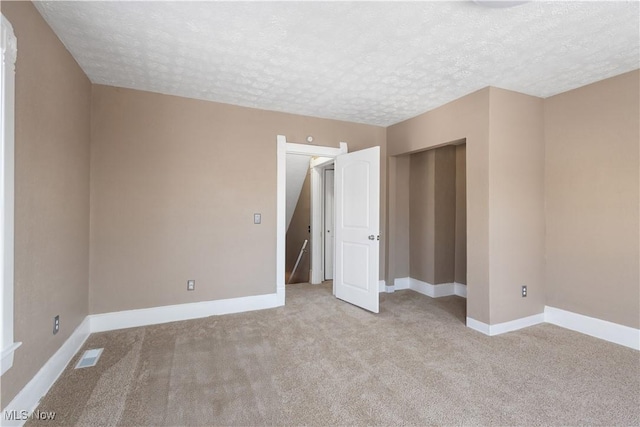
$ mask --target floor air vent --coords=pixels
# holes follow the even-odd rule
[[[100,348],[98,349],[93,349],[85,351],[83,355],[76,365],[75,369],[90,367],[95,366],[97,363],[104,348]]]

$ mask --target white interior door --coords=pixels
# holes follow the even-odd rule
[[[335,236],[334,227],[334,169],[324,169],[324,176],[324,231],[324,280],[334,280],[334,234]]]
[[[380,147],[374,147],[363,150],[337,156],[335,164],[335,237],[335,249],[334,284],[336,297],[375,313],[379,312],[379,293],[378,284],[379,262]]]

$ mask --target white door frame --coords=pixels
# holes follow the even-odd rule
[[[323,280],[327,280],[327,265],[331,265],[331,272],[330,279],[333,280],[333,270],[334,260],[329,258],[333,258],[334,248],[335,244],[334,237],[335,205],[333,200],[335,189],[335,181],[333,180],[334,166],[334,161],[322,168],[322,190],[321,194],[322,198],[322,246],[321,255],[322,276]],[[329,192],[331,195],[331,210],[328,211],[327,201]],[[329,170],[332,176],[331,185],[330,189],[327,181]],[[330,257],[327,256],[327,251],[330,246],[331,248]],[[331,219],[330,224],[326,223],[328,219]]]
[[[286,257],[285,253],[286,235],[286,154],[298,154],[334,158],[340,154],[344,154],[348,152],[347,144],[340,141],[339,148],[287,142],[286,136],[277,135],[277,201],[276,224],[276,291],[279,305],[285,305],[285,262]],[[315,248],[315,242],[321,241],[322,231],[322,225],[315,227],[312,223],[312,254],[319,252]],[[319,268],[314,269],[312,263],[312,275],[317,274],[313,271]],[[314,236],[319,232],[320,238]]]
[[[1,65],[0,72],[0,119],[2,132],[0,132],[0,276],[1,283],[0,290],[0,318],[3,326],[0,332],[0,365],[1,371],[0,375],[5,373],[13,364],[15,350],[20,346],[22,342],[14,342],[14,184],[15,112],[15,65],[17,57],[17,40],[11,25],[4,15],[0,14],[1,21],[0,28]]]
[[[323,172],[326,167],[333,165],[335,157],[327,157],[312,159],[310,164],[311,202],[310,210],[311,214],[310,222],[311,226],[311,265],[310,284],[321,284],[324,280],[324,265],[323,261],[324,253],[324,237],[323,233],[324,225],[323,221],[324,213],[324,185]]]

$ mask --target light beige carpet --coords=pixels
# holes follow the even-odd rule
[[[465,327],[465,300],[457,297],[434,299],[407,290],[381,296],[381,312],[377,316],[332,298],[330,284],[319,286],[300,284],[287,287],[287,306],[276,309],[95,334],[90,337],[83,349],[105,347],[97,367],[73,370],[78,354],[38,408],[57,412],[55,422],[47,421],[46,425],[114,426],[245,425],[640,425],[640,352],[550,325],[541,325],[490,338]]]

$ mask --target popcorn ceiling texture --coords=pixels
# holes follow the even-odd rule
[[[546,97],[640,67],[639,2],[532,2],[506,9],[485,8],[470,1],[450,2],[68,2],[34,2],[37,8],[78,62],[93,83],[130,88],[271,110],[385,126],[405,120],[489,85],[542,97]]]

